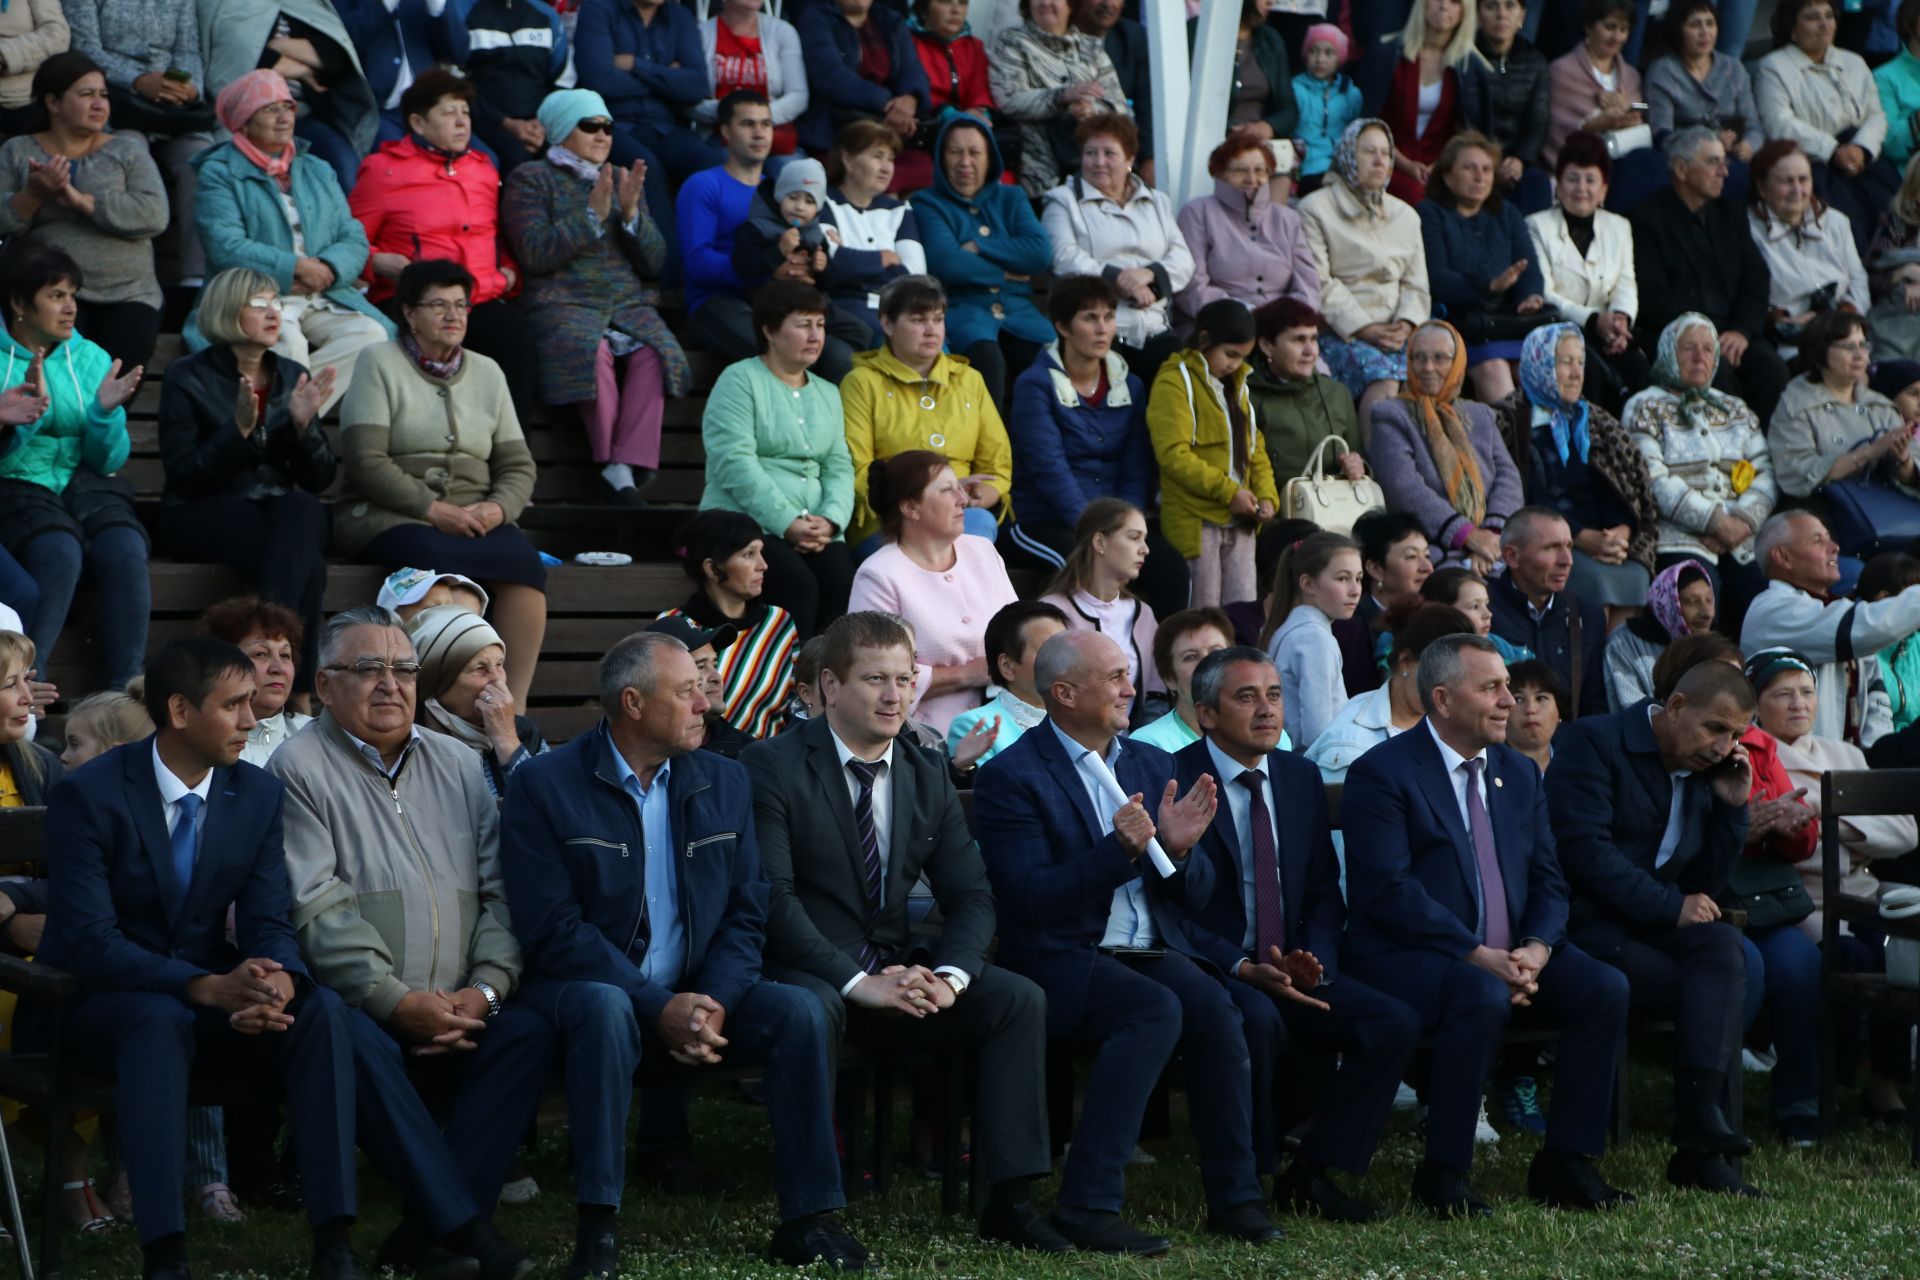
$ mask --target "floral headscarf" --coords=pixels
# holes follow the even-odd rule
[[[1424,430],[1436,469],[1454,509],[1477,527],[1486,519],[1486,484],[1466,426],[1454,405],[1463,386],[1467,370],[1466,345],[1458,331],[1445,321],[1431,320],[1420,326],[1408,343],[1408,351],[1423,331],[1444,331],[1453,341],[1453,358],[1438,394],[1429,397],[1416,391],[1411,377],[1405,382],[1399,398],[1409,401]]]
[[[1364,117],[1352,121],[1343,132],[1333,150],[1332,169],[1354,195],[1372,208],[1379,209],[1384,205],[1384,191],[1367,191],[1359,184],[1357,146],[1361,134],[1369,128],[1377,128],[1385,133],[1390,147],[1392,143],[1391,127],[1382,118]]]
[[[1702,412],[1726,413],[1731,407],[1729,400],[1712,389],[1712,373],[1705,387],[1696,388],[1685,382],[1680,373],[1677,362],[1677,345],[1682,333],[1697,327],[1703,327],[1712,335],[1715,345],[1713,373],[1717,373],[1719,358],[1717,326],[1705,316],[1694,311],[1677,316],[1663,331],[1658,342],[1656,359],[1651,370],[1651,381],[1655,386],[1681,401],[1681,416],[1694,425],[1704,427],[1709,425]]]
[[[1690,560],[1685,560],[1664,570],[1653,580],[1647,596],[1648,606],[1654,618],[1666,631],[1669,637],[1676,639],[1692,633],[1686,622],[1678,600],[1679,591],[1688,584],[1685,580],[1690,575],[1695,575],[1712,587],[1712,580],[1700,563]]]
[[[1520,384],[1527,398],[1535,407],[1548,412],[1551,436],[1562,464],[1567,464],[1573,452],[1584,465],[1588,461],[1591,444],[1589,429],[1589,406],[1583,398],[1569,403],[1563,401],[1556,374],[1557,353],[1560,343],[1570,338],[1585,348],[1584,338],[1579,328],[1571,323],[1562,322],[1535,329],[1524,340],[1520,361]]]

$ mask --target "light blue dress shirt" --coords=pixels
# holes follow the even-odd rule
[[[1103,947],[1151,948],[1157,944],[1141,872],[1114,890],[1107,927],[1099,945]],[[1050,725],[1062,748],[1074,763],[1075,770],[1092,804],[1102,835],[1112,834],[1113,828],[1111,804],[1097,770],[1093,766],[1094,753],[1061,731],[1057,725]],[[1123,738],[1115,736],[1104,759],[1110,771],[1115,768],[1123,746]]]
[[[1222,801],[1227,805],[1234,830],[1245,921],[1242,949],[1250,954],[1256,942],[1256,915],[1250,794],[1237,780],[1247,768],[1224,754],[1209,738],[1207,743]],[[1277,807],[1267,760],[1264,756],[1255,768],[1262,778],[1262,789],[1270,826],[1276,823]],[[1275,825],[1272,836],[1277,861],[1278,853],[1278,833]]]
[[[651,941],[638,967],[644,979],[675,989],[683,979],[687,950],[685,922],[680,918],[675,845],[669,796],[671,761],[662,762],[649,785],[645,788],[617,748],[614,755],[620,786],[636,805],[645,833],[644,867],[647,917]]]

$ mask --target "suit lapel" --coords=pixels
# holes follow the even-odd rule
[[[1490,750],[1488,771],[1491,788],[1489,814],[1494,831],[1510,925],[1517,930],[1525,909],[1533,835],[1533,816],[1530,810],[1523,812],[1517,798],[1525,790],[1517,784],[1522,780],[1508,776],[1507,768],[1512,758],[1521,759],[1523,768],[1536,769],[1536,765],[1522,757],[1507,757]],[[1504,793],[1513,790],[1516,799],[1509,799]],[[1513,780],[1517,786],[1509,788],[1503,784]]]
[[[841,832],[841,846],[848,852],[848,864],[856,889],[856,899],[864,902],[866,898],[866,875],[862,847],[858,835],[844,770],[840,766],[829,727],[823,718],[809,723],[807,734],[809,764],[821,791],[820,797]]]
[[[903,899],[912,882],[907,880],[905,890],[901,886],[909,872],[906,864],[913,859],[916,851],[912,841],[914,809],[918,789],[914,772],[923,762],[916,758],[912,744],[897,739],[893,747],[892,762],[887,772],[891,807],[888,855],[882,903],[890,904]],[[916,865],[910,871],[916,881],[920,868]]]
[[[125,770],[129,785],[126,800],[163,902],[167,904],[170,923],[177,918],[184,888],[177,884],[172,865],[171,849],[164,804],[160,796],[153,760],[153,739],[150,738],[127,752]]]
[[[1273,752],[1268,760],[1268,775],[1273,798],[1272,815],[1276,838],[1275,848],[1282,893],[1282,906],[1285,914],[1289,948],[1304,946],[1306,941],[1293,937],[1293,922],[1304,917],[1306,867],[1312,853],[1310,832],[1304,832],[1300,824],[1290,823],[1282,818],[1283,795],[1280,781],[1283,773],[1279,752]]]
[[[1457,797],[1438,747],[1426,722],[1422,722],[1407,732],[1419,734],[1414,743],[1420,789],[1453,842],[1464,882],[1470,891],[1478,884],[1475,852],[1461,816]]]
[[[1038,742],[1039,752],[1055,783],[1065,794],[1070,805],[1081,821],[1089,839],[1098,841],[1104,833],[1074,763],[1067,757],[1050,719],[1027,732],[1040,735]],[[1122,764],[1124,768],[1125,756],[1123,751]]]
[[[215,769],[209,791],[209,799],[191,881],[182,897],[181,919],[188,918],[198,896],[206,891],[215,873],[213,864],[225,852],[237,802],[233,769]]]

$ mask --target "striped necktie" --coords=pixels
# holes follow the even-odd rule
[[[849,759],[845,766],[853,773],[859,788],[854,810],[857,833],[860,841],[868,898],[873,915],[877,917],[884,904],[883,872],[872,805],[873,789],[876,778],[886,767],[884,761],[872,762]],[[860,962],[867,973],[878,971],[880,955],[871,938],[862,942]]]

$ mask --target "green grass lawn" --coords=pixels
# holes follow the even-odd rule
[[[1475,1185],[1497,1208],[1492,1221],[1442,1224],[1412,1209],[1406,1190],[1420,1148],[1404,1117],[1399,1117],[1360,1192],[1396,1210],[1387,1222],[1361,1229],[1285,1218],[1289,1240],[1262,1250],[1209,1238],[1191,1148],[1176,1094],[1174,1137],[1148,1145],[1159,1162],[1129,1175],[1130,1211],[1135,1221],[1173,1237],[1175,1249],[1160,1260],[1124,1261],[1083,1254],[1047,1261],[982,1245],[972,1236],[970,1220],[940,1216],[938,1184],[920,1175],[902,1150],[888,1194],[862,1198],[845,1215],[851,1228],[871,1249],[873,1275],[990,1280],[1036,1277],[1324,1277],[1342,1280],[1519,1280],[1526,1277],[1905,1278],[1920,1276],[1920,1177],[1906,1167],[1906,1133],[1860,1128],[1811,1153],[1789,1152],[1770,1140],[1764,1119],[1764,1077],[1749,1077],[1749,1129],[1762,1144],[1746,1172],[1771,1198],[1760,1204],[1668,1189],[1664,1182],[1664,1073],[1656,1055],[1635,1065],[1635,1138],[1601,1164],[1610,1181],[1639,1193],[1638,1207],[1605,1216],[1559,1214],[1538,1209],[1525,1199],[1525,1174],[1537,1143],[1512,1136],[1478,1154]],[[728,1279],[795,1275],[763,1259],[774,1216],[767,1169],[769,1146],[763,1113],[728,1093],[698,1101],[694,1121],[709,1163],[737,1179],[742,1190],[727,1200],[630,1197],[621,1217],[626,1277]],[[199,1278],[304,1276],[308,1236],[302,1218],[258,1211],[243,1227],[221,1227],[191,1216],[189,1244]],[[558,1122],[546,1126],[529,1163],[543,1190],[530,1205],[501,1207],[497,1225],[542,1261],[541,1275],[558,1275],[570,1255],[573,1228],[565,1135]],[[138,1252],[129,1227],[83,1240],[69,1235],[65,1275],[81,1279],[138,1275]],[[368,1260],[397,1212],[385,1184],[369,1172],[356,1248]],[[31,1171],[38,1152],[16,1143],[16,1163]],[[1051,1202],[1051,1183],[1038,1187],[1041,1203]]]

